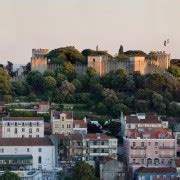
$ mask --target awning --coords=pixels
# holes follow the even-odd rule
[[[32,155],[0,155],[0,160],[31,160],[33,158]]]

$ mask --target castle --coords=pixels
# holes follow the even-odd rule
[[[108,55],[98,55],[88,56],[87,61],[87,65],[83,65],[79,63],[73,65],[75,70],[77,74],[84,74],[86,71],[87,67],[91,67],[96,70],[97,74],[101,76],[102,76],[113,70],[122,69],[126,70],[128,73],[139,72],[142,74],[145,74],[160,71],[165,71],[170,65],[170,54],[167,54],[163,51],[157,51],[149,53],[149,56],[131,56],[127,58],[129,59],[123,60],[118,60],[114,58],[110,59]],[[32,51],[31,66],[31,70],[37,70],[41,72],[42,73],[46,70],[55,70],[59,65],[52,64],[48,64],[48,60],[46,56],[50,50],[46,49],[33,49]]]

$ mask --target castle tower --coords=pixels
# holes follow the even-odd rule
[[[141,72],[139,73],[143,75],[146,74],[146,64],[145,57],[143,56],[133,56],[135,57],[130,57],[129,62],[130,60],[130,72]]]
[[[98,55],[94,56],[88,56],[88,67],[90,67],[96,70],[97,74],[100,76],[101,76],[107,73],[106,70],[107,69],[106,66],[106,62],[108,62],[108,56],[106,55]]]
[[[44,56],[47,55],[49,51],[49,49],[32,49],[31,65],[31,69],[32,71],[35,70],[40,71],[38,72],[44,73],[44,71],[46,71],[48,67],[48,61],[47,57]]]

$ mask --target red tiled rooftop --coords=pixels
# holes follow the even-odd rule
[[[47,101],[41,101],[40,100],[39,105],[49,105],[49,102]]]
[[[91,133],[89,133],[85,135],[86,139],[95,140],[101,139],[102,140],[107,140],[111,139],[111,137],[105,134]]]
[[[126,123],[139,123],[144,124],[148,123],[153,124],[158,124],[162,122],[158,119],[158,116],[152,115],[147,115],[146,114],[145,119],[138,119],[138,117],[136,116],[126,116]]]
[[[59,116],[61,114],[66,114],[67,118],[66,116],[67,119],[72,119],[73,117],[73,113],[71,112],[64,112],[58,111],[54,111],[53,114],[53,116]]]
[[[53,146],[53,145],[50,139],[48,138],[0,138],[0,146]]]
[[[153,139],[157,139],[161,138],[158,136],[160,136],[167,139],[174,139],[174,135],[173,137],[172,132],[170,129],[160,128],[151,128],[146,127],[146,128],[130,129],[127,131],[127,133],[128,138],[135,138],[139,137],[143,139],[144,136],[150,136],[147,138]]]
[[[73,126],[75,129],[75,125],[79,125],[79,128],[87,128],[87,123],[84,122],[84,120],[73,120]]]

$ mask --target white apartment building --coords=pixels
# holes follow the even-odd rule
[[[37,169],[41,169],[52,170],[55,166],[55,148],[50,139],[46,138],[0,138],[0,170],[2,171],[7,169],[7,168],[11,170],[11,171],[16,170],[29,170],[33,168]]]
[[[99,158],[102,157],[110,157],[114,159],[117,159],[117,145],[118,147],[117,139],[106,135],[107,134],[92,133],[88,133],[90,134],[85,135],[85,137],[83,140],[83,146],[87,147],[86,148],[85,153],[84,151],[85,160],[91,162],[89,161],[94,161]]]
[[[55,112],[51,112],[51,120],[52,134],[69,134],[73,133],[73,113],[71,112],[61,112],[53,111]]]
[[[44,122],[43,118],[39,117],[6,117],[2,118],[2,137],[5,138],[32,138],[37,137],[35,138],[44,137]]]

